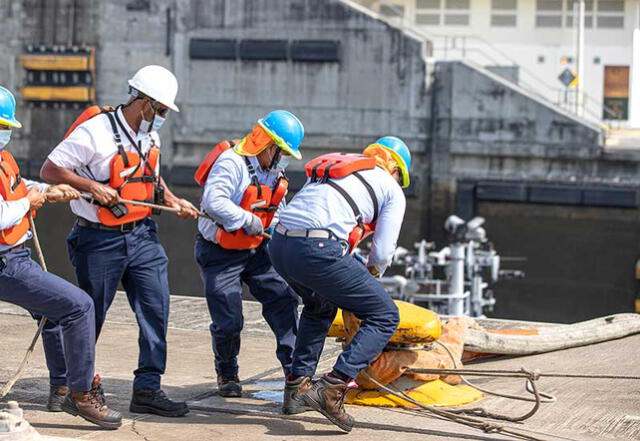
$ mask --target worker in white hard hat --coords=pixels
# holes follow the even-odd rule
[[[171,111],[180,111],[175,103],[178,87],[177,79],[171,72],[161,66],[145,66],[129,80],[129,100],[115,109],[94,106],[84,111],[63,141],[54,148],[41,170],[41,178],[50,183],[65,183],[93,195],[93,201],[82,200],[72,201],[71,208],[77,219],[67,240],[70,259],[75,268],[79,286],[95,300],[97,339],[120,282],[124,288],[139,325],[139,366],[134,372],[133,393],[130,410],[136,413],[151,413],[163,416],[182,416],[188,412],[187,403],[170,400],[161,389],[161,375],[165,372],[167,350],[166,338],[169,309],[168,258],[158,239],[156,223],[151,219],[152,210],[146,207],[122,203],[121,199],[153,202],[175,208],[180,218],[197,219],[199,212],[190,202],[173,195],[160,175],[160,155],[158,131]],[[53,331],[45,340],[48,366],[59,366],[59,376],[64,376],[64,359]]]

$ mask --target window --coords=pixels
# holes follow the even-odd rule
[[[625,5],[624,0],[598,0],[597,5],[597,22],[596,24],[597,28],[608,28],[612,29],[616,28],[620,29],[624,27]]]
[[[598,12],[624,12],[624,0],[599,0],[598,5]]]
[[[446,4],[446,9],[464,9],[468,10],[470,6],[470,0],[445,0]]]
[[[562,15],[555,16],[537,15],[535,23],[537,27],[562,27]]]
[[[492,14],[491,19],[491,26],[502,27],[516,27],[516,15],[502,15]]]
[[[585,27],[590,28],[614,29],[624,28],[624,0],[585,0]],[[579,0],[536,0],[536,27],[554,27],[559,28],[563,26],[569,28],[574,27],[574,17],[577,13],[577,9],[579,4]],[[507,0],[493,0],[493,4]],[[497,8],[493,6],[494,12]]]
[[[470,0],[416,0],[416,10],[415,23],[419,25],[434,26],[442,25],[455,26],[468,26],[470,23]],[[505,0],[508,2],[513,0]]]
[[[536,8],[535,27],[562,27],[564,0],[536,0]]]
[[[517,0],[492,0],[492,10],[505,10],[512,11],[517,9]]]
[[[419,9],[440,9],[440,5],[441,1],[439,0],[417,0],[416,8]]]
[[[445,14],[444,19],[444,24],[447,25],[468,25],[469,23],[469,15],[467,14]]]
[[[597,20],[597,28],[624,28],[624,16],[617,17],[607,16],[602,16],[598,15]]]
[[[416,14],[416,24],[427,25],[439,25],[440,23],[440,14]]]
[[[492,8],[491,21],[491,26],[500,27],[515,27],[517,23],[517,0],[492,0],[491,4]]]
[[[563,4],[562,0],[537,0],[536,11],[563,11]]]

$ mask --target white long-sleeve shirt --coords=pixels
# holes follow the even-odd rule
[[[0,230],[4,230],[17,225],[21,222],[30,207],[29,200],[25,197],[18,200],[10,201],[6,201],[0,194]],[[0,253],[16,246],[20,245],[30,239],[31,239],[32,235],[31,231],[28,231],[18,242],[12,245],[0,245]],[[39,188],[41,192],[45,192],[49,185],[29,180],[22,178],[29,190],[35,187]]]
[[[202,209],[208,214],[227,231],[235,231],[250,223],[252,215],[249,211],[242,209],[239,205],[247,188],[251,183],[251,176],[244,157],[229,149],[221,154],[212,167],[204,187],[201,204]],[[259,183],[267,186],[273,189],[278,179],[282,174],[278,171],[268,171],[262,170],[256,157],[247,157],[253,166]],[[208,219],[201,217],[198,222],[198,227],[201,235],[207,240],[217,243],[215,238],[218,228],[216,224]]]
[[[308,183],[294,197],[280,214],[279,221],[286,229],[328,229],[341,239],[347,240],[350,233],[357,224],[354,212],[346,200],[337,190],[326,184],[318,183]],[[399,235],[405,212],[406,200],[402,189],[389,173],[377,167],[373,169],[359,172],[373,189],[378,201],[379,211],[367,266],[374,266],[381,274],[391,262],[396,249]],[[374,208],[372,198],[363,183],[356,176],[350,175],[344,178],[332,180],[347,192],[358,206],[364,223],[370,223],[374,216]]]

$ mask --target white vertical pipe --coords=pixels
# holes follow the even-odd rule
[[[450,290],[450,294],[454,295],[457,297],[450,300],[450,309],[449,314],[455,316],[460,316],[464,315],[464,301],[465,261],[465,252],[466,244],[458,242],[450,245],[451,253],[451,269]]]
[[[584,63],[585,28],[585,0],[578,0],[578,23],[577,46],[576,51],[577,57],[577,68],[578,80],[576,92],[576,108],[575,113],[579,115],[583,115],[584,99],[585,72]]]
[[[634,21],[634,25],[632,49],[632,60],[630,82],[629,119],[629,125],[633,128],[640,128],[640,0],[637,0],[636,5],[636,17]]]

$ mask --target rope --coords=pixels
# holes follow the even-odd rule
[[[523,374],[524,370],[487,370],[465,369],[407,369],[405,373],[428,374],[455,375],[489,376],[496,377],[517,377],[528,378]],[[640,380],[640,376],[616,375],[588,374],[549,373],[535,372],[538,377],[573,378],[598,379]]]
[[[40,321],[38,328],[27,350],[23,359],[16,372],[4,386],[0,392],[0,399],[4,398],[11,390],[14,385],[22,376],[28,365],[37,342],[47,322],[47,318],[43,316]],[[32,232],[34,246],[41,266],[44,271],[47,272],[47,267],[43,252],[40,244],[34,220],[30,212],[29,217],[30,228]]]
[[[510,428],[476,418],[462,415],[452,411],[439,409],[433,406],[426,405],[415,400],[403,392],[395,391],[380,383],[376,380],[369,376],[366,372],[362,371],[365,376],[380,389],[401,399],[409,402],[422,409],[453,422],[481,430],[487,433],[502,433],[519,437],[533,441],[546,441],[540,438],[532,436]],[[531,373],[531,378],[534,378],[535,374]],[[537,392],[535,386],[533,391]]]
[[[475,388],[486,394],[500,397],[519,401],[532,402],[551,403],[556,402],[556,397],[550,394],[543,392],[537,392],[541,398],[533,398],[516,395],[501,393],[489,390],[473,384],[460,374],[458,374],[463,382],[467,385]],[[534,395],[532,382],[529,379],[528,372],[523,368],[517,372],[519,377],[526,378],[525,390]],[[448,354],[454,366],[454,370],[458,370],[456,360],[447,346],[443,343],[436,340],[435,343],[444,348]],[[481,408],[475,408],[473,409],[467,409],[470,413],[479,414],[490,414],[489,412]],[[537,381],[539,373],[536,370],[535,375]],[[517,375],[503,375],[506,377],[514,377]]]

